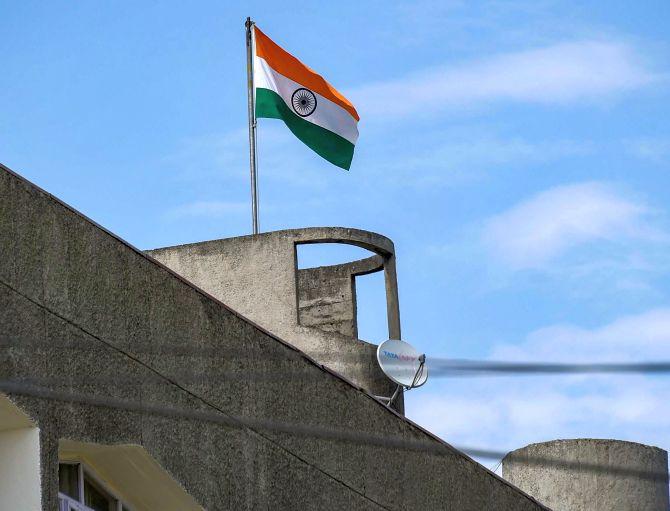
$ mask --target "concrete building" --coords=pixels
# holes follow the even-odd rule
[[[539,502],[386,406],[369,391],[384,392],[383,378],[365,359],[375,348],[356,339],[352,276],[384,267],[387,282],[390,335],[400,334],[392,243],[384,238],[357,230],[297,230],[154,252],[170,265],[181,264],[185,277],[133,247],[5,167],[0,170],[0,391],[0,509],[83,511],[92,510],[365,509],[423,509],[533,511],[545,509]],[[374,249],[378,257],[343,266],[297,272],[290,252],[298,241],[348,241]],[[279,252],[270,259],[260,254],[250,263],[246,256],[269,243]],[[225,250],[247,245],[251,249],[244,258],[236,259]],[[340,366],[328,350],[343,351],[353,357]],[[210,282],[202,275],[208,250],[212,253]],[[259,277],[248,264],[266,264],[267,276]],[[199,280],[209,292],[187,279]]]
[[[529,445],[508,454],[503,461],[503,474],[506,479],[557,511],[667,511],[670,507],[668,495],[668,453],[661,449],[631,442],[593,439],[575,439],[571,440],[559,440]]]
[[[306,228],[265,233],[164,248],[146,252],[154,258],[256,323],[340,374],[373,395],[391,396],[396,388],[381,371],[376,361],[376,345],[358,339],[356,292],[356,277],[384,270],[386,286],[387,318],[389,339],[400,339],[400,319],[394,247],[392,241],[381,235],[356,229],[334,228]],[[339,243],[355,245],[369,250],[375,254],[364,259],[344,264],[298,270],[297,248],[300,244]],[[402,394],[394,403],[396,409],[402,413]]]
[[[383,236],[355,229],[321,228],[291,230],[166,248],[142,252],[0,164],[0,509],[59,511],[137,511],[297,509],[370,510],[537,511],[549,509],[516,485],[551,503],[553,494],[526,483],[542,474],[527,474],[507,459],[508,482],[404,417],[401,398],[390,408],[375,396],[388,396],[395,389],[375,365],[375,346],[357,338],[355,278],[371,272],[385,271],[389,338],[401,338],[394,244]],[[297,269],[295,248],[303,243],[349,243],[374,252],[366,259],[328,267]],[[560,485],[553,492],[564,495]]]

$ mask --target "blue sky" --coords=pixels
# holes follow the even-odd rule
[[[622,361],[670,359],[670,40],[670,2],[534,1],[303,2],[290,8],[278,2],[14,2],[0,0],[0,63],[4,74],[0,91],[0,160],[142,249],[247,234],[250,227],[243,20],[250,14],[273,39],[324,75],[353,101],[361,114],[360,137],[350,173],[342,171],[315,156],[275,120],[259,121],[259,162],[261,230],[320,225],[354,226],[392,237],[397,247],[404,337],[432,356],[549,361]],[[408,415],[454,444],[506,450],[532,442],[562,437],[616,437],[669,447],[668,379],[645,377],[554,377],[434,381],[408,396]],[[374,342],[385,338],[382,278],[370,275],[359,282],[361,336]],[[303,265],[341,260],[358,252],[331,248],[301,252]]]

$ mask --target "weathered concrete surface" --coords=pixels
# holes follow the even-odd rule
[[[662,449],[625,441],[588,439],[559,440],[535,444],[511,452],[503,460],[503,477],[556,511],[665,511],[669,510],[668,491],[668,454]],[[657,474],[658,478],[651,478],[650,474]]]
[[[0,170],[0,344],[0,380],[30,380],[57,392],[76,393],[174,409],[209,412],[217,416],[267,420],[302,428],[324,428],[357,435],[338,439],[261,427],[235,427],[199,418],[161,415],[145,409],[124,409],[101,402],[95,405],[66,398],[24,396],[13,392],[9,397],[39,425],[43,511],[56,510],[58,441],[140,445],[207,510],[305,509],[332,510],[422,509],[527,511],[543,509],[538,503],[494,474],[386,407],[342,378],[326,370],[298,350],[255,325],[182,278],[2,166]],[[360,435],[427,442],[436,449],[428,452],[356,440]]]
[[[373,256],[368,258],[343,264],[302,269],[298,269],[298,290],[299,324],[306,326],[313,326],[328,332],[334,331],[349,337],[358,338],[356,290],[356,282],[355,277],[383,270],[384,262],[382,256]]]
[[[337,332],[347,337],[357,338],[357,306],[356,301],[355,278],[347,271],[333,271],[332,267],[320,267],[314,268],[302,269],[298,271],[299,307],[299,325],[315,327],[327,332]]]
[[[357,339],[354,276],[385,270],[389,334],[390,338],[400,338],[400,325],[394,247],[389,238],[366,231],[333,227],[321,227],[279,231],[156,249],[147,253],[256,323],[302,350],[317,360],[375,395],[392,396],[396,386],[381,371],[376,361],[376,345]],[[376,251],[378,255],[350,263],[313,269],[297,270],[297,244],[318,242],[352,244]],[[402,393],[394,403],[395,410],[404,411]]]

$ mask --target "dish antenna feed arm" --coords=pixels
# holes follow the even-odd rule
[[[409,384],[401,379],[397,379],[390,376],[393,381],[397,383],[396,389],[391,397],[379,396],[374,396],[378,399],[386,403],[386,406],[390,408],[393,404],[401,392],[408,391],[424,384],[427,380],[426,361],[426,354],[422,354],[417,357],[418,362],[418,366]],[[380,364],[383,370],[384,370],[384,365]]]

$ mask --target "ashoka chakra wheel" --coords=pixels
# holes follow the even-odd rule
[[[304,117],[311,115],[315,111],[317,104],[317,100],[315,94],[311,91],[305,88],[300,88],[295,90],[291,98],[291,103],[294,110],[299,116]]]

